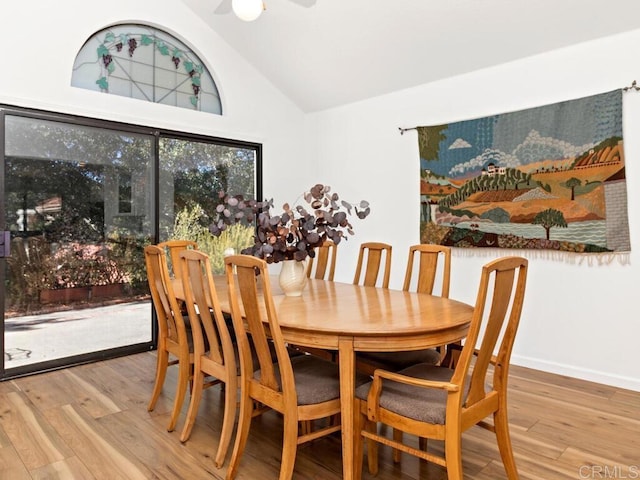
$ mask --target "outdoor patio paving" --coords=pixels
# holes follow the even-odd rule
[[[5,319],[5,369],[50,360],[144,342],[151,341],[151,305],[148,300],[97,307],[9,318]]]

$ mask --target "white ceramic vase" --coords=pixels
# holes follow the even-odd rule
[[[281,271],[279,277],[279,283],[281,288],[286,296],[301,296],[307,282],[306,269],[307,261],[285,260],[281,262]]]

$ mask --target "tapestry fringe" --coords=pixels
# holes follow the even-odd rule
[[[538,259],[560,261],[567,263],[580,265],[585,264],[589,266],[602,265],[609,265],[615,262],[623,266],[630,265],[630,252],[622,252],[584,253],[575,253],[562,251],[546,250],[528,250],[489,248],[459,248],[455,247],[451,249],[453,256],[462,257],[490,257],[497,258],[509,255],[517,255],[532,259]]]

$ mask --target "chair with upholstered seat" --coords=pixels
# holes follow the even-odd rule
[[[388,288],[389,284],[392,252],[392,246],[388,244],[379,242],[365,242],[360,246],[356,269],[353,284],[357,285],[372,286],[376,286],[382,265],[382,260],[384,257],[384,268],[381,269],[383,274],[381,284],[382,288]],[[364,268],[364,276],[363,273],[363,266]]]
[[[283,480],[292,478],[298,445],[340,430],[340,425],[329,423],[312,432],[300,427],[300,421],[305,425],[310,421],[327,418],[341,412],[339,374],[338,365],[310,355],[302,355],[290,358],[280,327],[273,299],[266,261],[245,254],[225,257],[225,264],[233,322],[236,331],[241,365],[241,397],[238,430],[226,478],[230,480],[235,477],[249,435],[254,401],[283,414],[284,435],[279,479]],[[259,360],[260,369],[254,373],[252,359],[250,336]],[[269,340],[273,341],[277,357],[277,364],[273,364],[269,352]],[[355,381],[360,384],[367,380],[360,377]]]
[[[494,431],[505,470],[510,480],[518,479],[509,433],[507,411],[507,389],[510,358],[521,315],[525,293],[528,261],[519,257],[503,257],[487,264],[483,267],[475,306],[468,333],[455,369],[425,364],[415,365],[399,372],[376,370],[373,381],[356,389],[355,427],[356,435],[355,445],[356,479],[361,477],[363,449],[363,438],[367,439],[369,471],[374,475],[378,469],[378,444],[383,444],[445,467],[450,480],[463,480],[461,441],[463,432],[476,424]],[[444,457],[424,448],[417,449],[397,440],[389,438],[376,428],[378,422],[408,434],[444,441]],[[485,421],[487,416],[493,416],[492,424]],[[492,376],[489,369],[490,365],[494,366]]]
[[[335,272],[336,265],[337,245],[331,240],[326,239],[320,246],[315,249],[315,257],[310,257],[307,266],[307,277],[318,279],[325,279],[333,281]]]
[[[450,247],[428,244],[419,244],[410,247],[403,288],[404,291],[414,290],[419,293],[434,294],[434,290],[444,298],[448,298],[450,286],[451,252]],[[403,369],[417,363],[439,364],[445,351],[445,346],[438,350],[431,349],[397,352],[362,352],[357,354],[359,370],[371,374],[377,368],[394,371]],[[440,288],[436,290],[436,282],[439,278]],[[413,274],[417,269],[417,279]],[[418,263],[418,268],[414,269],[415,263]]]
[[[150,245],[144,248],[146,271],[152,300],[156,313],[158,329],[156,377],[151,398],[148,407],[148,411],[153,411],[162,389],[166,376],[168,366],[178,364],[178,381],[171,415],[167,431],[174,431],[191,377],[193,363],[191,334],[185,323],[176,297],[169,276],[165,252],[161,247]]]

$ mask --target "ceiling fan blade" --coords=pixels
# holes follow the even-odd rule
[[[216,14],[226,14],[231,12],[232,10],[232,0],[222,0],[218,7],[214,10],[215,15]]]
[[[311,7],[315,5],[317,0],[290,0],[290,1],[299,5],[303,7],[307,8]]]

